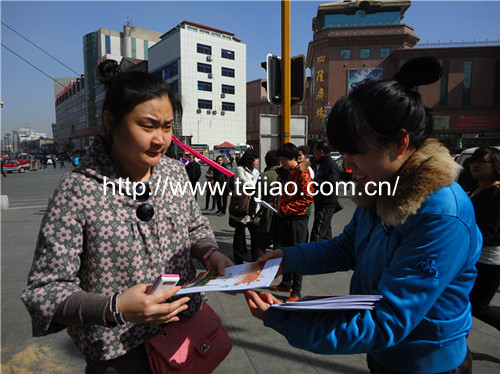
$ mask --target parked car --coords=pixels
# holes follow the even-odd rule
[[[6,160],[2,160],[2,165],[4,172],[13,172],[18,171],[16,172],[22,173],[30,169],[30,164],[29,160],[24,160],[4,159]]]
[[[341,154],[338,152],[337,152],[333,151],[335,152],[330,152],[330,157],[335,161],[341,157]]]

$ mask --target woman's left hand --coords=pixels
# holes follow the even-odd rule
[[[263,292],[259,294],[251,290],[244,291],[245,297],[250,309],[252,315],[257,318],[263,320],[266,313],[270,306],[274,304],[280,304],[281,302],[269,292]]]
[[[225,267],[232,266],[235,264],[226,256],[222,253],[217,250],[210,255],[210,256],[206,262],[206,266],[207,270],[217,270],[219,275],[223,276],[224,274],[225,276]]]

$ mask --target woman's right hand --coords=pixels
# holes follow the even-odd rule
[[[265,254],[261,257],[257,259],[257,262],[265,262],[268,260],[276,258],[283,258],[284,256],[284,251],[280,248],[275,250],[274,250]],[[282,274],[282,270],[283,262],[281,262],[280,266],[276,275],[280,275]]]
[[[169,303],[163,303],[168,299],[177,293],[181,287],[177,286],[168,290],[155,293],[151,295],[145,294],[152,284],[139,284],[120,294],[117,302],[118,309],[122,314],[125,321],[135,323],[144,323],[161,324],[180,320],[177,315],[188,308],[187,302],[191,299],[188,297],[184,297]]]

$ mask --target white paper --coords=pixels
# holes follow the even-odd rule
[[[266,202],[257,198],[258,197],[254,197],[254,201],[258,204],[259,204],[271,210],[275,213],[277,213],[277,210],[269,204]]]
[[[258,288],[267,288],[273,281],[279,268],[282,258],[267,260],[265,263],[257,262],[229,267],[225,268],[225,275],[221,276],[217,275],[217,271],[206,271],[199,274],[194,280],[183,286],[175,295],[180,295],[198,292],[219,291],[237,291]]]
[[[291,302],[271,305],[271,307],[283,310],[294,311],[320,311],[343,310],[371,310],[375,308],[375,302],[383,298],[381,295],[345,295],[343,296],[324,297],[322,296],[306,296],[294,302]]]

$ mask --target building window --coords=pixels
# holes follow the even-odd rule
[[[472,67],[472,61],[465,61],[464,64],[464,68],[463,89],[463,94],[462,105],[470,108],[471,89]]]
[[[198,108],[203,109],[212,109],[212,101],[210,100],[198,99]]]
[[[235,111],[235,103],[227,102],[222,102],[222,110],[227,111]]]
[[[225,94],[235,94],[235,86],[222,84],[222,88],[221,92]]]
[[[230,68],[222,67],[221,72],[222,76],[231,77],[235,78],[235,70]]]
[[[131,38],[131,48],[132,56],[130,57],[135,58],[136,58],[136,38]]]
[[[389,48],[381,48],[380,51],[380,56],[381,58],[385,58],[389,56],[391,52],[391,49]]]
[[[148,60],[148,41],[144,40],[143,47],[144,45],[144,60]]]
[[[198,90],[205,91],[213,92],[212,91],[212,84],[211,82],[199,81],[198,82]]]
[[[233,60],[235,59],[235,55],[234,51],[226,50],[227,49],[222,49],[221,52],[221,57],[224,58]]]
[[[447,107],[448,84],[449,68],[449,61],[443,61],[443,74],[440,80],[440,90],[439,107]]]
[[[106,54],[110,54],[111,52],[111,46],[110,37],[109,35],[105,35],[105,42]]]
[[[207,73],[212,73],[212,65],[198,62],[197,65],[197,70],[198,72]]]
[[[169,84],[171,88],[172,88],[175,93],[179,93],[179,86],[177,78],[175,81],[174,81]]]
[[[200,53],[208,55],[212,55],[212,50],[211,46],[206,45],[198,43],[197,46],[197,52]]]
[[[177,75],[178,73],[178,63],[176,60],[175,62],[165,67],[162,71],[162,76],[163,80],[166,80],[171,78]]]
[[[362,50],[361,48],[360,57],[362,59],[366,59],[370,58],[370,49],[368,48],[363,48]]]
[[[351,50],[349,49],[341,49],[340,54],[340,58],[343,59],[350,59],[351,57]]]

